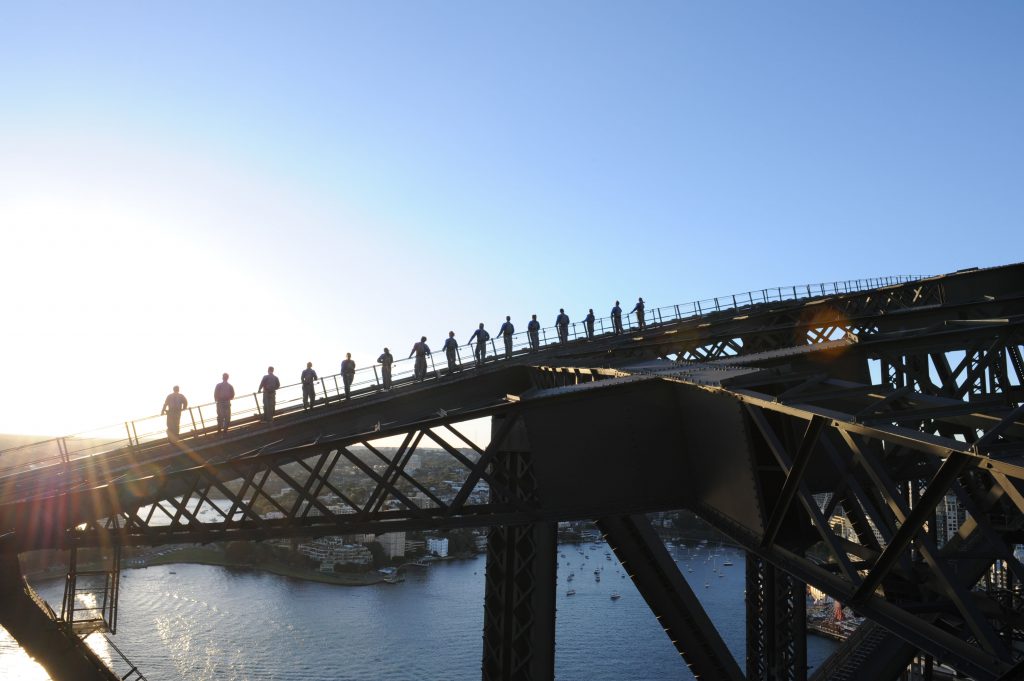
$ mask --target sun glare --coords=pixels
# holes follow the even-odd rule
[[[49,681],[50,677],[41,665],[29,656],[10,635],[6,630],[0,627],[0,653],[3,659],[3,666],[0,670],[0,681]]]

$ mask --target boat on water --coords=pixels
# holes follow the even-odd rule
[[[595,581],[598,582],[599,582],[601,578],[599,573],[597,574],[595,574]]]
[[[620,599],[621,595],[617,592],[613,592],[610,596],[610,599],[614,601]]]
[[[576,593],[575,589],[570,589],[566,592],[566,596],[574,596]]]
[[[567,578],[567,581],[572,581],[574,578],[574,573],[570,573]]]
[[[732,566],[733,564],[733,562],[727,560],[722,563],[723,566]]]

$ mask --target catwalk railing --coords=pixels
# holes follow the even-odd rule
[[[909,283],[925,278],[919,275],[894,276],[762,289],[644,310],[642,326],[635,312],[624,309],[622,315],[623,334],[627,334],[672,323],[774,303],[837,296]],[[23,471],[131,447],[140,447],[165,441],[168,437],[165,415],[152,415],[71,435],[51,438],[0,451],[0,477]],[[512,334],[508,343],[495,332],[484,344],[486,362],[524,358],[533,353],[615,335],[613,319],[609,316],[595,317],[592,334],[584,321],[570,322],[565,329],[566,343],[561,343],[557,325],[540,328],[537,332],[536,349],[532,347],[529,332],[523,329]],[[436,380],[479,366],[476,356],[478,342],[458,344],[451,357],[438,347],[426,356],[426,372],[422,378],[416,377],[415,356],[396,359],[391,368],[391,390],[400,390],[423,380]],[[382,366],[376,363],[354,371],[346,398],[344,377],[340,373],[321,377],[316,383],[316,405],[337,404],[346,399],[359,399],[385,391]],[[181,415],[179,439],[186,440],[213,435],[217,430],[216,404],[207,403],[187,408]],[[264,418],[262,396],[256,392],[236,396],[231,405],[231,429],[237,429],[259,423]],[[302,384],[296,383],[283,386],[276,391],[276,416],[297,412],[303,408]]]

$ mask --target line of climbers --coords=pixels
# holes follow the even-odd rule
[[[216,406],[218,434],[227,432],[231,416],[231,401],[235,396],[235,390],[228,381],[229,373],[223,373],[221,382],[214,387],[214,399]],[[167,435],[174,440],[179,434],[181,412],[188,408],[188,401],[176,384],[165,400],[161,413],[167,415]],[[274,366],[269,366],[256,391],[263,394],[263,421],[272,422],[276,408],[276,392],[281,386],[280,380],[274,373]],[[306,369],[301,372],[303,410],[311,410],[316,402],[315,383],[320,380],[311,362],[307,362]],[[427,357],[432,354],[425,335],[413,345],[409,357],[415,356],[414,377],[416,381],[425,380],[427,373]],[[482,366],[486,358],[486,344],[491,338],[482,321],[465,345],[475,345],[474,355],[476,367]],[[450,374],[458,371],[458,345],[454,331],[450,331],[443,346]],[[386,346],[377,361],[381,366],[382,389],[386,391],[392,388],[391,368],[395,359]],[[340,367],[345,398],[349,399],[356,366],[349,352]],[[515,328],[507,315],[497,334],[503,339],[506,359],[512,357]],[[530,352],[538,352],[540,345],[540,324],[537,319],[535,313],[526,326]],[[559,344],[567,343],[570,320],[564,309],[560,309],[555,324]],[[618,300],[611,311],[612,333],[616,335],[623,333],[622,310]],[[644,302],[641,296],[629,314],[636,314],[639,329],[645,329]],[[587,341],[594,338],[595,316],[592,307],[584,319],[584,325]]]

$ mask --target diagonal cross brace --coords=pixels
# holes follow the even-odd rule
[[[967,466],[976,461],[975,457],[959,452],[950,451],[946,461],[933,478],[921,499],[909,513],[892,481],[870,451],[860,448],[850,435],[843,431],[843,436],[887,501],[893,514],[902,525],[892,541],[903,543],[900,554],[915,537],[939,501],[951,487],[958,474]],[[1009,652],[975,602],[969,591],[957,582],[955,575],[939,556],[933,541],[926,534],[919,537],[918,551],[931,568],[942,590],[956,608],[978,642],[987,652],[1005,660],[1009,659]],[[894,559],[886,554],[891,546],[885,551],[875,566],[851,600],[863,605],[873,592],[865,591],[865,584],[874,581],[874,572],[879,572],[875,586],[881,582]],[[905,525],[908,536],[901,535]],[[961,456],[965,461],[958,461]]]
[[[828,526],[827,517],[823,515],[804,483],[801,481],[797,483],[801,502],[813,521],[814,527],[828,547],[833,556],[848,578],[854,583],[859,582],[860,577],[850,562],[847,553],[839,543],[839,539]],[[767,421],[763,412],[747,404],[747,411],[764,438],[780,466],[784,469],[792,469],[788,455],[778,437]],[[762,540],[762,547],[770,544]]]
[[[400,477],[408,482],[420,492],[426,496],[437,508],[442,508],[446,506],[445,502],[438,497],[420,482],[411,476],[403,470],[400,471]],[[365,441],[361,443],[365,448],[376,456],[379,460],[388,465],[392,462],[387,457],[368,442]]]
[[[854,595],[854,603],[862,603],[864,599],[876,589],[926,522],[933,517],[936,506],[948,492],[958,476],[971,460],[966,455],[953,451],[929,482],[925,491],[916,502],[908,515],[899,519],[902,523]],[[864,468],[873,476],[872,464],[869,460],[863,459]]]
[[[787,472],[787,477],[771,515],[763,539],[763,544],[767,546],[773,543],[782,525],[791,504],[799,489],[800,484],[821,431],[826,421],[824,417],[815,414],[810,420],[792,465]]]
[[[610,545],[677,650],[691,668],[697,678],[725,681],[742,681],[743,674],[712,621],[645,516],[640,515],[602,517],[596,522]]]

